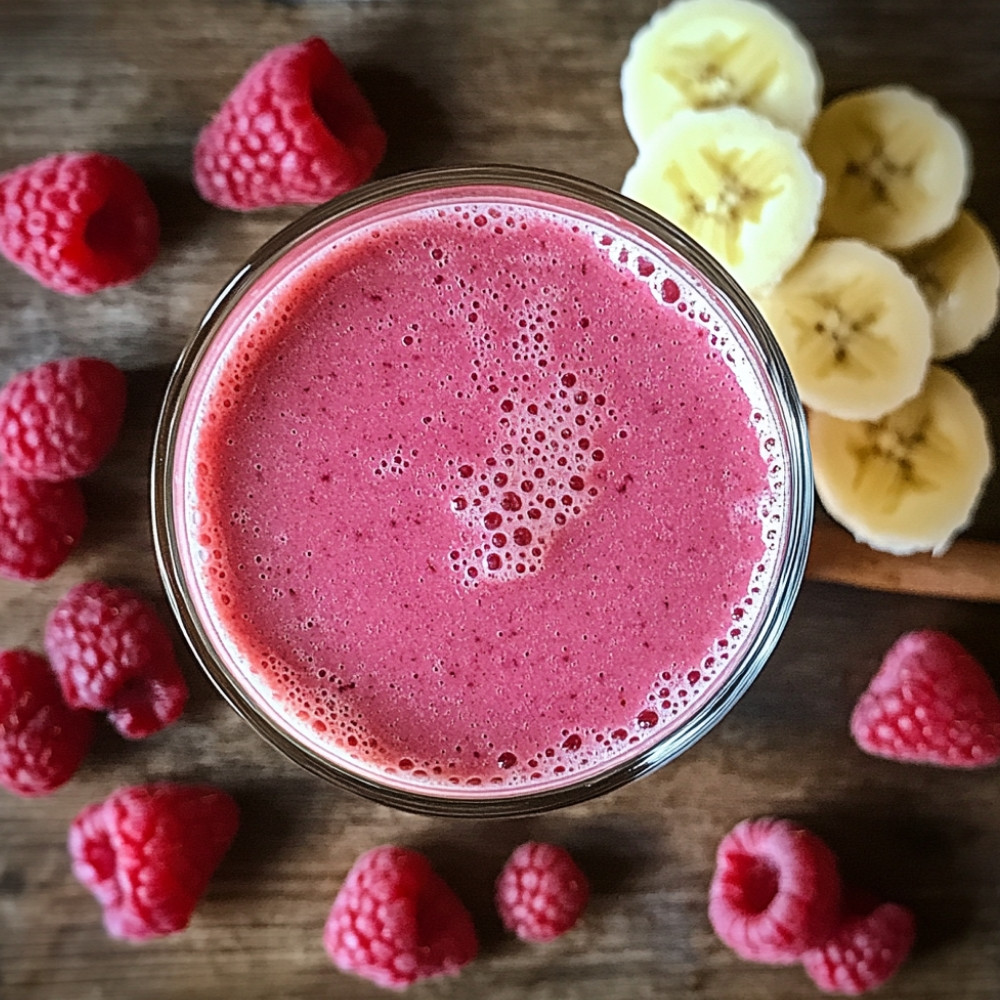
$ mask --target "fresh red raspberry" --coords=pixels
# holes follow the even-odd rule
[[[0,454],[14,471],[25,478],[59,482],[84,476],[95,470],[113,446],[122,424],[126,400],[126,378],[114,364],[94,358],[79,357],[48,362],[17,375],[0,390]]]
[[[142,180],[129,166],[112,156],[91,152],[56,154],[22,166],[0,177],[0,252],[42,284],[63,294],[82,295],[134,280],[150,266],[158,253],[159,231],[158,215]]]
[[[313,38],[271,50],[247,72],[210,124],[201,132],[194,153],[194,182],[204,199],[221,207],[242,210],[295,203],[318,204],[367,181],[384,154],[387,139],[367,101],[324,39]]]
[[[497,881],[495,896],[496,906],[504,926],[523,940],[533,942],[549,941],[568,931],[577,921],[585,907],[589,896],[589,883],[565,848],[547,843],[528,842],[517,847],[506,863]]]
[[[109,720],[122,735],[137,740],[160,730],[181,716],[189,691],[177,664],[167,628],[147,601],[129,589],[111,587],[98,580],[77,585],[65,594],[52,611],[46,625],[44,640],[46,649],[68,705],[107,711]]]
[[[324,928],[324,946],[334,964],[343,971],[354,973],[383,987],[400,989],[425,978],[455,974],[476,956],[478,945],[471,916],[449,886],[433,871],[426,857],[414,851],[393,846],[379,846],[362,855],[355,863],[337,895]]]
[[[135,942],[184,930],[238,829],[238,806],[227,793],[212,787],[164,783],[121,788],[102,802],[85,807],[75,818],[69,830],[68,846],[74,875],[102,906],[105,927],[110,936]]]
[[[21,580],[39,580],[50,576],[65,560],[82,535],[86,522],[85,500],[76,482],[54,483],[24,479],[6,466],[0,466],[0,576]]]
[[[834,929],[838,918],[841,892],[836,860],[829,848],[813,833],[784,819],[766,818],[740,822],[721,842],[717,850],[716,867],[709,893],[709,918],[718,937],[745,960],[774,964],[793,964],[807,950],[823,943]]]
[[[88,712],[71,709],[63,700],[56,680],[44,658],[27,650],[19,649],[0,652],[0,785],[21,796],[46,795],[73,777],[90,746],[93,734],[93,716]]]
[[[880,902],[869,894],[847,889],[840,922],[833,934],[821,947],[806,952],[802,957],[803,968],[815,984],[824,992],[845,995],[859,995],[881,986],[896,972],[909,953],[915,938],[915,921],[912,912],[899,905]]]
[[[880,668],[855,707],[851,720],[851,732],[859,747],[869,753],[894,760],[966,768],[985,766],[1000,760],[1000,701],[984,669],[957,641],[940,632],[928,630],[904,634],[888,651]]]

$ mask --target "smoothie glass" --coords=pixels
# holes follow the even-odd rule
[[[381,803],[423,813],[478,817],[522,815],[581,802],[646,775],[680,755],[718,722],[743,694],[768,659],[788,619],[803,576],[812,521],[813,487],[804,419],[788,369],[771,334],[749,299],[718,263],[686,235],[659,216],[621,196],[589,182],[541,170],[502,166],[440,169],[420,172],[368,185],[313,210],[275,236],[240,269],[216,299],[181,356],[168,388],[155,442],[152,481],[152,510],[156,551],[167,594],[190,648],[223,696],[264,739],[311,772]],[[421,210],[458,204],[522,206],[526,212],[543,212],[565,225],[600,233],[604,242],[623,239],[638,261],[639,275],[655,266],[673,277],[663,283],[664,302],[687,298],[709,311],[739,360],[741,384],[747,383],[748,409],[768,424],[766,461],[782,471],[767,526],[770,557],[752,613],[727,652],[727,664],[670,723],[566,774],[550,773],[526,784],[443,783],[346,752],[302,725],[242,661],[236,643],[213,609],[214,597],[200,572],[199,521],[204,515],[191,500],[200,407],[239,332],[252,325],[260,303],[307,260],[347,239]]]

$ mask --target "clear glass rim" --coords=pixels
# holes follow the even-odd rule
[[[726,270],[693,239],[656,213],[601,185],[556,172],[508,164],[427,169],[368,184],[311,210],[273,236],[240,267],[211,304],[192,339],[183,348],[167,387],[153,445],[151,497],[154,550],[168,600],[192,652],[224,699],[267,742],[308,771],[381,804],[428,815],[480,818],[522,816],[580,803],[620,787],[653,772],[686,751],[722,719],[746,691],[769,658],[787,622],[804,576],[813,516],[813,478],[805,418],[792,377],[775,338],[753,303]],[[404,790],[352,773],[312,750],[291,730],[280,729],[262,714],[218,654],[200,620],[184,576],[175,517],[174,471],[179,423],[202,358],[231,311],[256,282],[283,255],[317,231],[361,209],[401,197],[433,190],[492,187],[517,188],[569,198],[630,222],[677,253],[704,276],[723,303],[745,324],[755,340],[776,405],[776,415],[788,446],[787,511],[783,552],[771,585],[774,595],[732,672],[680,726],[634,756],[590,777],[585,775],[559,788],[458,795]]]

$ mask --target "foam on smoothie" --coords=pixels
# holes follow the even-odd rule
[[[662,737],[720,681],[751,628],[772,573],[784,499],[784,475],[766,399],[737,340],[721,325],[700,289],[660,258],[602,227],[512,204],[450,204],[371,226],[307,257],[232,329],[197,409],[185,482],[188,524],[197,546],[197,587],[238,671],[319,751],[352,765],[429,786],[513,786],[563,780]]]

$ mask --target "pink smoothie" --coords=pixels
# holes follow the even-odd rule
[[[775,565],[775,525],[782,507],[781,463],[769,459],[775,429],[738,342],[670,264],[599,226],[516,205],[451,203],[372,225],[290,263],[287,274],[253,310],[231,320],[194,417],[184,484],[201,602],[237,673],[316,751],[356,771],[423,788],[546,786],[599,769],[664,737],[720,682],[751,628]]]

